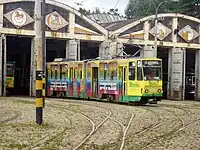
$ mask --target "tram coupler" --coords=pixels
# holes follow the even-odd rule
[[[151,99],[148,99],[149,104],[157,104],[157,99],[155,98]]]

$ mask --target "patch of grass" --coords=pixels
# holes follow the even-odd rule
[[[54,136],[52,136],[49,140],[45,141],[44,145],[45,143],[45,149],[59,149],[59,145],[60,145],[64,137],[65,132],[70,129],[72,128],[66,128],[64,129],[63,130],[63,131],[58,133]]]
[[[98,145],[93,143],[89,145],[84,145],[80,147],[80,149],[84,149],[85,146],[86,148],[87,149],[91,149],[104,150],[108,150],[112,149],[115,150],[120,149],[120,145],[117,141],[116,143],[106,143],[102,145]]]
[[[22,100],[12,100],[17,103],[28,104],[35,104],[35,101],[31,101],[27,100],[28,101]]]
[[[12,148],[18,148],[16,149],[20,150],[26,147],[26,145],[24,144],[19,144],[14,143],[10,144],[6,147],[10,148],[14,149]]]
[[[22,127],[31,127],[38,128],[47,129],[53,127],[53,126],[46,122],[41,125],[37,125],[37,124],[33,122],[29,122],[27,123],[0,123],[0,127],[2,127],[9,126],[13,128]]]

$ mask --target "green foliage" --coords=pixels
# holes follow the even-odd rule
[[[168,2],[164,3],[159,7],[158,12],[158,13],[175,12],[184,14],[196,17],[200,17],[200,5],[198,5],[199,1],[200,0],[180,0],[177,2],[172,1],[174,0],[168,0]],[[155,14],[155,8],[153,4],[153,3],[157,6],[161,3],[165,1],[166,0],[129,0],[129,2],[125,11],[126,16],[127,18],[140,17],[151,15]]]
[[[97,8],[96,6],[94,11],[88,10],[84,9],[86,8],[81,8],[80,6],[79,11],[79,12],[87,16],[88,15],[94,14],[98,14],[102,13],[98,7]],[[108,14],[117,15],[119,16],[118,9],[111,9],[107,12],[103,12],[104,14]]]

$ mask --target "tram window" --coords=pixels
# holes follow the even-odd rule
[[[119,76],[119,80],[122,80],[122,75],[123,71],[122,68],[119,68],[118,70]]]
[[[192,79],[192,83],[195,84],[195,76],[193,76]]]
[[[68,68],[66,71],[66,79],[68,79]]]
[[[108,65],[106,62],[104,65],[104,80],[108,79],[108,68],[109,70]]]
[[[62,79],[63,75],[62,77],[63,72],[62,65],[60,65],[60,77],[61,81]]]
[[[74,72],[73,77],[75,80],[76,76],[76,70],[74,68]]]
[[[107,70],[104,70],[104,80],[106,80],[107,76]]]
[[[57,79],[57,73],[58,75],[57,69],[55,69],[55,79]]]
[[[133,68],[129,68],[129,80],[135,80],[135,67]]]
[[[50,77],[52,80],[53,76],[53,71],[51,67],[51,77]]]
[[[137,67],[137,80],[143,80],[142,69],[142,67]]]
[[[61,79],[65,79],[63,80],[67,79],[67,65],[62,65],[62,67],[60,71],[61,73],[61,77],[62,75]]]
[[[73,70],[74,69],[70,68],[69,79],[72,79],[73,75]]]
[[[7,68],[7,76],[14,76],[14,69],[13,68],[15,67],[11,66],[8,65]]]
[[[80,79],[82,79],[82,71],[80,71]]]
[[[52,80],[53,76],[53,71],[54,69],[52,65],[50,67],[50,77]]]
[[[114,69],[111,73],[111,80],[116,80],[117,76],[117,71],[115,70]]]

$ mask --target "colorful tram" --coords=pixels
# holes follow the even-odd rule
[[[67,97],[84,99],[88,99],[105,100],[117,102],[138,102],[144,104],[151,102],[156,103],[161,100],[163,92],[162,87],[162,60],[157,58],[117,58],[110,60],[102,60],[94,59],[96,60],[74,61],[69,61],[61,59],[56,59],[52,62],[47,63],[47,97]]]

